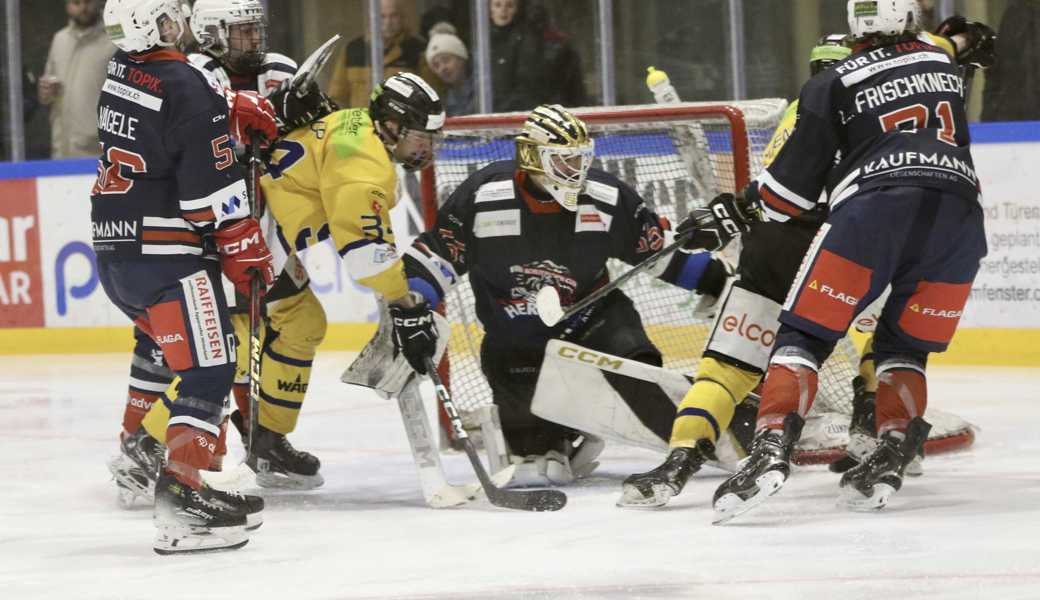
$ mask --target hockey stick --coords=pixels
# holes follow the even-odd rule
[[[249,347],[249,390],[248,397],[250,413],[247,455],[253,455],[258,423],[260,379],[260,362],[262,347],[260,337],[262,301],[261,294],[262,279],[259,273],[254,272],[250,284],[249,311],[250,328]],[[262,213],[256,187],[256,179],[259,161],[259,139],[250,131],[249,159],[247,174],[246,188],[250,214],[252,218],[259,220]]]
[[[429,424],[419,391],[419,376],[413,372],[403,389],[396,395],[399,410],[419,476],[422,491],[426,504],[433,508],[443,508],[461,505],[477,498],[481,492],[481,486],[475,483],[462,485],[452,485],[446,480],[438,450],[432,438]],[[511,466],[490,476],[496,485],[503,485],[511,480],[515,471],[515,466]]]
[[[437,395],[445,412],[449,418],[456,437],[461,443],[466,454],[490,503],[503,508],[541,512],[561,510],[566,504],[567,496],[559,490],[506,490],[496,486],[489,476],[478,455],[475,447],[464,427],[460,416],[448,391],[443,383],[432,358],[426,356],[424,360],[428,376],[434,384]]]
[[[646,271],[654,266],[663,258],[669,256],[689,241],[696,229],[694,228],[677,237],[671,244],[646,259],[625,273],[564,310],[557,289],[552,286],[543,286],[536,295],[536,307],[540,318],[544,324],[551,327],[563,320],[571,317],[592,304],[600,300],[635,276]],[[697,221],[697,225],[705,225],[713,223],[711,214],[707,214]]]

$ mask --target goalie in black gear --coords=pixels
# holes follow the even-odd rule
[[[535,295],[544,285],[557,288],[564,308],[608,283],[607,260],[613,257],[634,265],[661,249],[670,233],[634,190],[612,174],[593,167],[594,145],[583,122],[558,106],[543,105],[532,111],[516,141],[516,159],[492,163],[466,179],[441,207],[435,227],[420,236],[403,257],[410,289],[424,298],[427,307],[436,306],[461,276],[469,276],[475,298],[477,314],[486,332],[480,351],[481,364],[500,414],[504,435],[514,461],[523,460],[527,469],[536,469],[541,476],[562,464],[562,481],[568,481],[581,466],[568,464],[582,433],[532,415],[531,404],[547,341],[561,338],[596,350],[658,366],[662,364],[661,354],[648,337],[632,301],[619,289],[554,327],[545,326],[536,313]],[[718,295],[726,277],[725,267],[706,252],[678,253],[658,264],[654,275],[665,281],[692,290]],[[639,420],[663,440],[668,438],[676,405],[659,389],[656,394],[633,393],[625,379],[608,372],[607,379],[626,399]],[[588,465],[591,460],[586,451],[581,462]]]

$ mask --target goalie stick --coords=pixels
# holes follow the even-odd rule
[[[637,275],[646,271],[654,266],[663,258],[669,256],[684,245],[697,229],[692,229],[678,237],[671,243],[653,255],[645,259],[628,271],[564,310],[561,305],[560,295],[554,286],[543,286],[536,295],[536,307],[540,318],[545,325],[551,327],[563,320],[571,317],[615,290]],[[710,214],[706,214],[697,220],[697,225],[707,225],[712,223],[713,218]]]
[[[424,358],[428,377],[432,380],[438,397],[445,412],[449,418],[457,440],[461,443],[466,454],[490,503],[503,508],[540,512],[561,510],[566,504],[567,496],[559,490],[508,490],[498,487],[489,476],[478,455],[475,447],[464,427],[461,418],[447,389],[443,384],[433,360],[429,357]]]

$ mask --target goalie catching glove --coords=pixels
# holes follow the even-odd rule
[[[705,208],[694,209],[691,213],[676,229],[676,236],[689,235],[689,239],[683,246],[683,250],[700,250],[717,251],[727,245],[734,237],[749,230],[752,223],[759,220],[743,198],[727,193],[717,195]]]

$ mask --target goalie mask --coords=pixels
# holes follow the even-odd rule
[[[519,168],[533,175],[535,181],[562,206],[569,211],[576,211],[579,194],[584,190],[586,177],[594,157],[594,144],[584,123],[559,105],[543,105],[536,108],[528,117],[524,124],[522,133],[516,138],[517,161]]]
[[[263,4],[258,0],[196,0],[191,15],[191,29],[201,48],[209,54],[217,58],[231,70],[240,74],[255,74],[261,71],[267,48],[267,26]]]
[[[840,34],[831,34],[821,38],[811,52],[810,61],[810,71],[813,76],[850,56],[852,52],[851,48],[847,44],[847,36]]]
[[[411,73],[399,73],[388,78],[372,92],[369,108],[369,113],[377,133],[392,157],[407,170],[411,171],[423,169],[433,161],[434,142],[445,122],[445,111],[438,94],[420,77]]]
[[[900,36],[905,33],[918,33],[921,29],[921,16],[920,7],[917,0],[847,0],[847,16],[852,38],[859,39],[873,36],[888,37]]]
[[[157,47],[175,47],[186,29],[179,0],[108,0],[104,10],[104,24],[111,41],[120,49],[129,53],[141,53]]]

